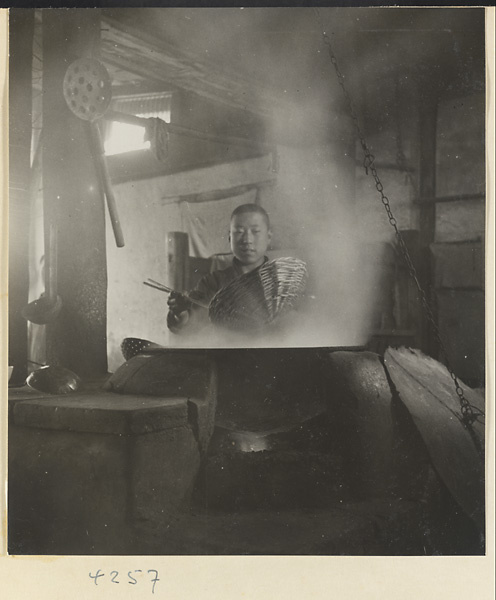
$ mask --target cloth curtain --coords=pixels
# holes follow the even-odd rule
[[[182,231],[188,232],[190,243],[190,255],[195,257],[208,258],[215,254],[222,254],[231,252],[228,237],[230,215],[235,208],[242,204],[255,202],[256,196],[256,188],[246,193],[232,198],[198,203],[184,201],[179,203],[179,210],[181,215]]]

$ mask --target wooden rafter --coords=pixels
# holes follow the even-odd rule
[[[284,110],[286,102],[274,92],[260,87],[260,83],[255,80],[251,80],[216,64],[175,47],[163,40],[159,40],[143,31],[121,23],[117,20],[107,19],[102,25],[101,57],[108,64],[156,82],[162,82],[173,88],[180,88],[232,107],[249,111],[262,116],[271,114],[275,110]]]

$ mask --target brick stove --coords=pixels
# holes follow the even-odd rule
[[[452,499],[434,467],[424,442],[405,407],[396,401],[381,356],[360,348],[212,349],[208,350],[162,349],[144,351],[123,364],[103,386],[67,396],[50,396],[22,388],[12,392],[9,404],[10,441],[9,446],[9,552],[20,554],[353,554],[357,555],[478,554],[484,551],[479,530]]]

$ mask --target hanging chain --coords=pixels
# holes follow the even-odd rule
[[[472,423],[485,413],[470,404],[466,398],[457,378],[450,365],[447,352],[432,310],[430,306],[425,293],[419,281],[416,269],[411,258],[407,247],[391,209],[389,200],[384,192],[384,188],[374,164],[375,158],[368,146],[361,128],[354,104],[345,85],[345,77],[340,70],[337,60],[333,50],[330,38],[326,31],[318,7],[313,7],[321,27],[323,40],[326,46],[340,86],[344,94],[350,115],[353,121],[364,156],[363,165],[368,176],[369,170],[374,179],[376,189],[381,196],[381,200],[387,214],[390,225],[393,227],[397,241],[407,266],[409,273],[415,284],[418,291],[421,303],[440,349],[445,359],[445,365],[453,381],[460,404],[462,421],[466,427],[472,429]]]

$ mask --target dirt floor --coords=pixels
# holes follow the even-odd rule
[[[138,554],[189,555],[348,555],[353,556],[474,555],[483,553],[483,544],[469,526],[455,530],[442,523],[433,524],[423,503],[404,501],[379,501],[352,502],[328,509],[309,510],[255,511],[238,513],[202,512],[179,515],[164,528],[144,524],[137,540],[137,550]]]

